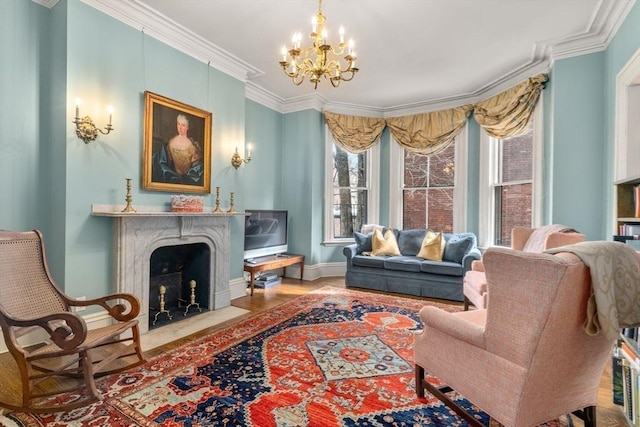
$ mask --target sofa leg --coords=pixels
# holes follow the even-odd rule
[[[469,303],[470,303],[469,299],[465,296],[463,302],[463,307],[464,311],[468,311],[469,307]]]

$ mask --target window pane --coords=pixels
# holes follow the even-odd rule
[[[333,151],[334,166],[333,171],[333,202],[332,211],[333,237],[338,238],[349,238],[353,236],[353,232],[361,230],[361,225],[367,222],[367,200],[366,157],[367,153],[353,154],[346,152],[334,144]]]
[[[415,188],[426,187],[428,184],[428,179],[429,157],[427,156],[414,153],[404,150],[404,188]]]
[[[532,180],[532,164],[533,137],[532,124],[533,120],[530,120],[527,130],[523,133],[517,136],[503,139],[502,148],[502,170],[501,183],[525,180]]]
[[[431,228],[438,231],[453,231],[453,190],[455,169],[454,165],[455,157],[455,144],[451,144],[448,148],[437,154],[426,156],[405,151],[404,160],[403,223],[403,229],[418,228]]]
[[[441,189],[407,190],[403,191],[403,229],[422,228],[430,228],[436,231],[453,232],[453,188],[448,189]]]
[[[426,219],[427,221],[427,213],[426,196],[427,190],[403,190],[403,229],[423,228],[427,228]]]
[[[367,223],[367,190],[360,190],[338,189],[334,194],[334,200],[333,213],[333,229],[334,237],[343,238],[348,238],[353,237],[353,231],[361,231],[361,225]]]
[[[455,169],[454,167],[455,145],[451,144],[447,149],[437,154],[431,155],[429,172],[429,187],[454,187],[454,173]]]
[[[430,189],[428,192],[428,200],[429,204],[428,213],[428,227],[436,231],[448,232],[449,233],[453,232],[453,188],[447,189]]]
[[[532,223],[532,183],[525,184],[496,187],[496,210],[499,214],[496,218],[496,231],[499,235],[496,236],[496,245],[511,246],[511,230],[515,227],[530,227]]]

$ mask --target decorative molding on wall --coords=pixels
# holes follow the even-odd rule
[[[264,72],[200,37],[181,25],[141,3],[135,0],[124,1],[102,0],[81,0],[86,4],[154,38],[169,46],[174,48],[227,74],[244,82],[248,79],[263,76]]]
[[[249,81],[266,73],[226,51],[196,35],[189,30],[136,0],[123,1],[103,0],[80,0],[85,3],[116,19],[142,31],[148,35],[246,83],[246,97],[280,113],[288,113],[310,109],[321,111],[325,109],[335,110],[335,106],[329,104],[326,98],[316,95],[284,99],[264,90],[258,84]],[[378,117],[388,117],[413,114],[450,108],[468,103],[473,103],[494,95],[538,73],[548,71],[555,60],[597,52],[605,50],[637,0],[600,0],[588,28],[582,33],[568,38],[547,40],[533,46],[533,52],[529,61],[499,78],[475,91],[441,99],[433,99],[411,104],[393,106],[376,111]],[[375,109],[366,106],[354,105],[340,105],[339,107],[344,114],[371,115]],[[32,0],[51,8],[59,0]]]

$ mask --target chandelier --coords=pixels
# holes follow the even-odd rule
[[[322,0],[319,0],[318,12],[312,19],[312,31],[309,35],[313,45],[303,48],[301,47],[302,35],[298,32],[293,35],[289,51],[286,46],[282,47],[282,59],[279,63],[286,75],[291,78],[294,84],[300,85],[307,77],[316,90],[322,76],[329,80],[334,87],[338,87],[341,81],[351,81],[358,70],[355,66],[356,57],[353,48],[353,39],[347,45],[344,41],[344,30],[341,26],[339,34],[340,41],[336,49],[327,43],[327,31],[324,27],[325,17],[322,12]],[[340,57],[347,51],[342,64]]]

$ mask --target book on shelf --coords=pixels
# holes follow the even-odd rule
[[[620,394],[622,397],[622,406],[623,412],[631,425],[640,427],[640,350],[638,346],[638,328],[626,328],[621,331],[616,347],[613,352],[612,379],[613,393],[614,403],[619,402]]]

